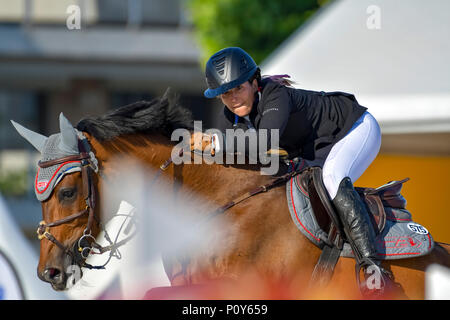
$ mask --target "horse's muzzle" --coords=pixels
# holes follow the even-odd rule
[[[65,290],[66,288],[67,275],[63,271],[58,268],[54,267],[51,267],[44,269],[44,271],[38,275],[40,279],[51,284],[53,289],[59,291]]]

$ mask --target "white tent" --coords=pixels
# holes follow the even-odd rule
[[[289,74],[300,88],[319,91],[343,91],[353,93],[361,105],[368,107],[370,111],[380,122],[383,134],[404,133],[450,132],[450,0],[336,0],[325,7],[305,25],[298,30],[264,61],[262,68],[262,74]]]

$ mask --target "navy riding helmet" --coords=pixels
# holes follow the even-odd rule
[[[249,80],[254,75],[258,68],[258,67],[252,57],[242,49],[237,47],[230,47],[221,50],[214,54],[208,61],[206,65],[206,80],[208,88],[204,93],[205,97],[209,98],[213,98],[228,91]]]

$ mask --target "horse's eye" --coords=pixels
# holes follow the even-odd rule
[[[74,188],[65,188],[61,190],[60,189],[59,195],[61,200],[65,200],[72,199],[74,196],[76,192],[76,189]]]

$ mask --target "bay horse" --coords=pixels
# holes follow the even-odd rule
[[[211,219],[219,222],[226,218],[227,222],[219,251],[212,250],[206,245],[192,254],[183,257],[165,254],[163,258],[164,268],[172,287],[185,288],[210,284],[214,289],[201,298],[292,299],[359,299],[360,295],[354,277],[354,259],[340,258],[326,291],[307,288],[309,279],[322,251],[299,232],[291,219],[286,198],[285,184],[248,198]],[[98,173],[91,176],[96,205],[92,213],[94,217],[101,217],[102,221],[107,219],[107,213],[103,212],[101,201],[106,178],[121,169],[111,165],[111,159],[119,155],[132,159],[137,159],[169,181],[176,182],[188,193],[199,195],[212,206],[219,207],[233,199],[259,186],[270,183],[275,177],[260,174],[260,165],[174,164],[161,167],[171,157],[175,142],[170,140],[171,132],[178,127],[192,129],[192,119],[190,113],[181,107],[172,99],[166,95],[148,102],[139,102],[123,107],[99,117],[90,117],[81,120],[76,127],[78,131],[83,133],[98,163]],[[89,223],[93,238],[99,234],[101,226],[86,213],[73,216],[74,212],[82,212],[86,205],[86,184],[83,180],[83,172],[77,171],[63,177],[55,187],[48,199],[42,202],[42,216],[46,224],[41,225],[40,236],[50,229],[42,230],[53,222],[61,220],[65,223],[53,225],[47,234],[53,236],[57,242],[42,238],[37,272],[40,279],[50,283],[56,291],[66,289],[67,275],[64,270],[74,259],[64,253],[83,236]],[[434,250],[426,256],[410,259],[384,261],[383,266],[392,272],[397,286],[397,290],[385,298],[404,299],[423,299],[425,295],[425,271],[428,266],[435,263],[450,267],[449,245],[437,242]],[[209,214],[199,206],[198,217]],[[77,158],[73,161],[85,161],[88,156]],[[177,193],[173,192],[173,198],[177,202]]]

